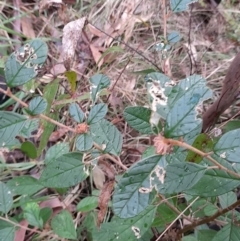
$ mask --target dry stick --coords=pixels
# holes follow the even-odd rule
[[[63,124],[52,119],[47,116],[43,115],[44,114],[39,114],[38,117],[58,126],[62,128],[64,128],[73,133],[76,133],[76,130]],[[8,96],[23,106],[27,108],[29,106],[26,103],[19,99],[15,96],[12,93],[9,88],[5,91],[4,89],[0,88],[0,92]],[[105,154],[105,156],[111,160],[116,164],[120,166],[125,170],[129,169],[128,168],[116,159],[110,155],[109,154]],[[96,143],[94,141],[94,147],[100,151],[103,151],[101,147]]]
[[[172,139],[166,139],[166,143],[167,141],[169,144],[182,147],[192,151],[201,156],[204,157],[214,164],[214,165],[218,167],[218,169],[225,171],[230,174],[238,178],[240,178],[240,174],[237,173],[228,169],[220,164],[208,154],[201,151],[195,148],[188,144],[181,141],[176,140]]]
[[[123,73],[126,69],[126,67],[127,67],[131,60],[130,58],[129,58],[123,69],[121,71],[118,77],[110,90],[110,93],[107,98],[107,103],[109,99],[112,93],[112,92],[116,85]]]
[[[90,24],[95,28],[106,35],[107,36],[111,38],[115,41],[120,43],[126,46],[131,50],[135,52],[146,60],[159,70],[161,73],[162,71],[156,64],[141,53],[129,45],[127,43],[116,38],[114,38],[110,35],[105,32],[96,26],[92,24],[88,21],[88,24]]]
[[[42,234],[43,231],[40,231],[26,227],[12,221],[7,218],[1,217],[0,215],[0,220],[2,220],[7,222],[13,225],[29,231],[34,232],[40,234]]]
[[[200,225],[208,223],[215,220],[215,219],[224,214],[234,209],[238,206],[240,205],[240,200],[239,200],[234,203],[226,208],[222,209],[218,211],[213,215],[211,216],[198,221],[196,221],[193,223],[184,227],[183,229],[179,230],[178,235],[179,236],[190,230],[191,230]]]
[[[196,197],[182,212],[174,219],[176,220],[172,220],[174,221],[166,228],[168,229],[165,229],[163,233],[158,237],[156,241],[159,241],[163,236],[171,227],[175,222],[175,221],[179,219],[186,210],[188,210],[199,197]]]

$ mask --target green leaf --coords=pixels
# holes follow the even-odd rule
[[[52,119],[57,120],[58,116],[58,112],[56,108],[54,113],[50,113],[50,110],[52,106],[52,102],[54,101],[56,94],[58,90],[59,83],[58,79],[55,79],[55,80],[47,85],[44,89],[43,94],[44,92],[43,96],[47,101],[48,105],[46,110],[45,113],[48,117]],[[55,127],[55,125],[47,121],[43,120],[41,122],[43,130],[40,141],[38,149],[38,156],[41,155],[43,150],[49,142],[50,135],[51,135]]]
[[[231,191],[231,192],[226,193],[219,196],[219,201],[222,209],[226,208],[231,205],[237,201],[237,197],[235,193]]]
[[[25,124],[26,120],[26,117],[16,113],[5,111],[0,111],[0,146],[3,146],[12,139],[16,137],[19,133]]]
[[[194,147],[198,149],[199,150],[207,152],[210,148],[211,151],[213,147],[213,142],[210,137],[206,134],[205,133],[201,133],[201,134],[197,136],[197,137],[194,141],[192,145]],[[203,157],[199,155],[192,151],[189,151],[187,156],[186,161],[190,162],[199,163],[202,161]]]
[[[174,44],[180,41],[181,40],[181,36],[180,35],[177,31],[174,31],[170,33],[167,37],[168,42],[172,44]]]
[[[198,241],[196,238],[190,235],[188,236],[184,236],[182,239],[182,241]]]
[[[152,224],[152,227],[159,227],[167,225],[169,223],[170,223],[177,218],[178,214],[169,207],[164,203],[161,203],[157,208],[157,210],[155,218]]]
[[[240,231],[239,227],[234,225],[235,224],[230,223],[225,226],[219,231],[217,233],[212,240],[213,241],[239,241],[240,239]]]
[[[230,121],[229,121],[225,124],[227,125],[224,125],[222,129],[223,131],[223,133],[225,133],[229,131],[236,130],[234,129],[239,129],[240,127],[240,120],[232,120]]]
[[[211,216],[215,214],[218,210],[218,209],[215,205],[211,204],[209,204],[204,208],[203,212],[204,211],[205,216]]]
[[[47,224],[45,223],[49,220],[53,213],[52,209],[48,207],[44,207],[46,208],[42,208],[40,211],[40,216],[43,221],[43,224]]]
[[[33,132],[37,130],[38,130],[39,126],[39,119],[27,119],[25,123],[19,134],[19,135],[25,137],[23,138],[28,138],[32,137],[32,132]]]
[[[219,140],[214,147],[214,152],[219,156],[228,160],[228,161],[235,162],[240,162],[239,155],[240,157],[240,129],[235,130],[231,131],[230,131],[224,134]]]
[[[11,224],[2,220],[0,220],[0,240],[5,241],[14,241],[15,233],[15,227]]]
[[[207,170],[205,174],[193,188],[189,190],[187,190],[184,192],[193,196],[212,197],[220,195],[228,192],[232,190],[238,186],[239,184],[239,179],[236,178],[231,176],[223,171],[219,170]]]
[[[38,115],[42,113],[46,110],[47,106],[47,101],[45,99],[40,96],[33,98],[29,103],[29,104],[27,112],[34,116],[34,115]]]
[[[195,231],[197,235],[197,240],[200,241],[212,240],[214,236],[215,236],[217,232],[214,230],[206,230],[208,229],[204,230],[205,229],[201,230],[201,229],[199,230],[195,229]]]
[[[75,239],[77,238],[77,234],[74,225],[73,220],[71,215],[68,211],[64,210],[63,210],[53,218],[51,222],[51,226],[53,230],[59,237],[69,239]]]
[[[83,199],[78,203],[77,207],[77,211],[80,212],[88,212],[95,209],[98,205],[98,197],[92,196],[91,197],[87,197]]]
[[[99,241],[116,240],[120,241],[133,240],[139,240],[149,229],[150,228],[153,221],[156,209],[156,207],[154,206],[149,206],[146,210],[138,214],[136,217],[132,218],[124,219],[116,218],[110,222],[102,224],[100,230],[95,229],[93,233],[93,241]]]
[[[176,137],[185,135],[190,132],[197,128],[202,122],[201,118],[198,118],[196,109],[197,105],[203,101],[210,98],[212,93],[206,85],[206,80],[201,77],[202,76],[194,75],[188,78],[183,80],[182,79],[178,86],[185,90],[184,94],[180,98],[173,102],[173,106],[170,110],[167,116],[166,122],[165,132],[165,136],[170,137]]]
[[[75,185],[81,182],[87,178],[88,174],[86,170],[85,171],[85,166],[82,160],[83,155],[80,153],[75,152],[71,153],[68,153],[63,155],[59,157],[54,161],[49,162],[43,171],[41,177],[40,176],[40,181],[43,185],[47,187],[58,188],[70,187]]]
[[[96,123],[105,117],[106,114],[108,109],[106,104],[100,103],[101,104],[96,104],[96,105],[92,107],[89,113],[89,115],[87,119],[87,123],[90,124],[88,125]]]
[[[97,74],[93,76],[90,79],[91,86],[90,89],[91,97],[94,104],[95,102],[98,94],[102,89],[107,88],[110,84],[110,79],[106,76],[101,74]]]
[[[35,77],[38,73],[38,68],[42,66],[47,58],[48,50],[46,43],[39,39],[35,39],[27,43],[17,51],[11,54],[7,60],[5,67],[5,74],[6,82],[9,87],[13,87],[25,84],[26,83]]]
[[[152,180],[153,185],[157,188],[158,192],[164,194],[171,194],[181,192],[189,189],[195,185],[203,176],[207,168],[193,163],[187,163],[183,162],[185,163],[177,163],[169,164],[166,168],[166,172],[164,180],[160,179],[156,172],[156,176]]]
[[[196,2],[196,0],[170,0],[170,6],[172,11],[176,13],[179,12],[185,11],[188,10],[188,6],[192,3]]]
[[[69,145],[69,143],[63,142],[59,143],[58,143],[48,149],[46,154],[44,162],[45,164],[49,164],[51,162],[56,160],[56,159],[64,154],[68,153],[70,148]]]
[[[20,176],[18,177],[14,177],[7,182],[7,185],[10,189],[14,195],[31,195],[35,193],[44,188],[43,184],[42,186],[39,180],[34,178],[30,176]]]
[[[114,192],[112,201],[113,203],[113,210],[115,214],[121,218],[127,218],[136,216],[151,204],[152,198],[151,192],[153,187],[150,180],[153,174],[159,171],[159,169],[165,169],[167,164],[165,159],[166,158],[158,155],[155,155],[139,161],[133,165],[124,173],[122,177],[117,184]]]
[[[166,117],[169,111],[168,98],[168,97],[171,93],[173,88],[171,79],[167,76],[161,73],[155,72],[147,75],[145,78],[146,83],[151,105],[150,108],[153,112],[157,112],[157,114],[161,116],[164,120]]]
[[[37,151],[36,147],[33,143],[29,141],[26,141],[22,143],[21,148],[22,152],[26,154],[29,158],[35,159],[37,156]]]
[[[37,203],[33,202],[30,202],[23,206],[23,215],[31,226],[37,227],[41,229],[43,228],[43,220],[40,216],[40,209]]]
[[[139,106],[132,106],[134,107],[129,107],[125,108],[123,115],[129,126],[130,126],[141,133],[146,134],[153,134],[152,127],[149,121],[151,117],[151,110],[148,108],[143,107]]]
[[[116,127],[108,121],[104,119],[103,119],[98,122],[90,125],[90,130],[92,137],[92,138],[98,145],[102,146],[103,144],[105,145],[109,145],[108,148],[110,153],[119,156],[122,148],[122,135]]]
[[[79,135],[76,139],[76,147],[78,151],[87,151],[91,149],[93,145],[93,143],[92,136],[86,133],[84,134]]]
[[[4,212],[2,213],[7,214],[10,210],[11,209],[13,204],[13,200],[11,191],[6,184],[5,184],[1,182],[0,183],[0,212]]]
[[[69,109],[69,113],[70,115],[76,122],[81,123],[84,121],[85,117],[84,112],[82,111],[77,103],[72,103],[71,105],[70,103]]]
[[[66,71],[65,74],[69,83],[71,87],[72,92],[74,93],[76,90],[77,75],[76,72],[72,71]]]

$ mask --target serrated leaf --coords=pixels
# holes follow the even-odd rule
[[[172,163],[174,164],[169,164],[166,168],[166,172],[164,182],[157,180],[160,179],[156,176],[157,177],[152,180],[153,186],[156,182],[156,187],[159,193],[166,194],[171,194],[181,192],[189,189],[195,185],[202,177],[207,169],[206,167],[202,166],[192,163]]]
[[[46,110],[47,106],[47,101],[45,99],[40,96],[33,98],[29,103],[29,105],[27,111],[32,115],[38,115],[42,113]]]
[[[240,231],[239,227],[234,225],[235,224],[230,223],[226,225],[220,230],[219,230],[212,240],[213,241],[239,241],[240,239]]]
[[[4,212],[2,213],[7,214],[10,210],[11,209],[13,204],[13,200],[11,191],[6,184],[5,184],[1,182],[0,183],[0,212]]]
[[[77,75],[75,71],[66,71],[65,74],[69,83],[71,87],[72,92],[74,93],[76,90]]]
[[[88,125],[96,123],[105,117],[106,114],[108,109],[106,104],[102,103],[98,104],[92,107],[89,113],[87,120]]]
[[[164,169],[167,165],[165,158],[159,155],[155,155],[139,161],[133,165],[127,170],[117,184],[112,200],[113,204],[113,210],[115,214],[121,218],[126,218],[133,217],[137,215],[150,205],[152,199],[151,195],[151,191],[153,187],[150,180],[153,173],[160,168]]]
[[[110,84],[110,79],[106,76],[101,74],[97,74],[93,76],[90,79],[91,86],[90,89],[91,97],[94,104],[95,102],[98,94],[102,89],[107,88]]]
[[[15,227],[11,224],[2,220],[0,220],[0,240],[7,241],[14,241],[15,231]]]
[[[86,133],[84,134],[79,135],[76,139],[76,147],[78,151],[87,151],[91,149],[93,145],[93,141],[91,135],[90,135]]]
[[[44,188],[43,184],[42,186],[39,180],[34,178],[30,176],[20,176],[18,177],[14,177],[10,180],[7,183],[7,185],[14,195],[31,195],[35,193]]]
[[[40,216],[40,209],[37,203],[33,202],[30,202],[23,206],[23,215],[31,226],[37,227],[41,229],[43,228],[43,220]]]
[[[170,0],[170,6],[172,11],[176,13],[179,12],[185,11],[188,10],[188,6],[192,3],[196,2],[198,0]]]
[[[132,218],[124,219],[116,218],[110,222],[102,224],[100,230],[94,230],[93,235],[93,241],[97,241],[116,240],[120,241],[133,240],[138,240],[148,231],[151,226],[151,224],[153,221],[156,209],[156,207],[154,206],[149,206],[148,208],[141,213],[139,213],[136,217]]]
[[[18,135],[25,124],[26,120],[26,117],[16,113],[5,111],[0,111],[0,146],[4,146],[4,144],[8,142],[12,139],[16,137]]]
[[[221,137],[214,147],[214,152],[219,156],[228,160],[228,161],[235,162],[240,162],[239,155],[240,157],[240,129],[236,129],[238,130],[233,130],[226,133]]]
[[[64,154],[68,153],[70,148],[68,143],[64,142],[60,143],[58,143],[48,149],[46,154],[45,157],[44,163],[47,164],[48,164],[52,161],[55,161],[56,159]]]
[[[82,111],[77,103],[72,103],[71,105],[70,103],[69,109],[69,113],[70,115],[76,122],[81,123],[84,121],[85,117],[84,112]]]
[[[88,175],[87,171],[85,170],[85,166],[82,160],[83,155],[80,153],[75,152],[71,153],[68,153],[61,156],[54,161],[49,162],[43,171],[41,177],[40,176],[40,181],[43,185],[47,187],[58,188],[70,187],[75,185],[86,179]]]
[[[22,152],[26,154],[28,157],[33,159],[37,157],[37,151],[36,147],[33,143],[29,141],[26,141],[22,143],[21,148]]]
[[[231,192],[226,193],[219,196],[219,201],[222,209],[226,208],[231,205],[237,201],[237,197],[235,193],[231,191]]]
[[[67,210],[63,210],[53,218],[51,222],[51,226],[53,230],[59,237],[69,239],[75,239],[77,238],[77,234],[74,225],[73,220],[71,215]]]
[[[212,197],[220,195],[228,192],[232,190],[238,186],[239,184],[239,179],[236,178],[231,176],[223,171],[219,170],[208,170],[205,174],[199,181],[196,185],[194,185],[192,189],[188,190],[185,191],[185,193],[195,196],[210,197]]]
[[[141,133],[146,134],[153,134],[152,127],[149,121],[151,116],[151,110],[148,108],[143,107],[139,106],[132,106],[134,107],[129,107],[125,108],[123,115],[129,126],[130,126]]]
[[[88,212],[95,209],[98,205],[98,197],[94,196],[90,196],[92,197],[87,197],[82,199],[78,204],[77,207],[77,211],[80,212]]]
[[[172,91],[172,82],[170,78],[162,73],[161,73],[156,72],[146,75],[145,79],[150,100],[151,106],[152,107],[150,107],[153,112],[157,112],[163,119],[165,119],[169,111],[168,98],[169,95]]]
[[[5,67],[5,74],[6,82],[9,87],[13,87],[25,84],[26,83],[35,77],[38,73],[38,67],[40,67],[45,61],[47,57],[48,52],[48,48],[46,44],[46,43],[39,39],[35,39],[27,43],[17,51],[11,54],[7,60]]]
[[[179,33],[180,32],[174,31],[170,33],[167,37],[168,42],[172,44],[179,42],[181,39],[181,37]]]
[[[197,113],[196,109],[197,105],[203,101],[210,98],[212,93],[206,85],[206,80],[201,77],[202,76],[194,75],[188,78],[181,81],[179,85],[183,89],[185,90],[184,94],[180,98],[173,102],[173,107],[170,109],[166,119],[165,134],[166,137],[176,137],[185,135],[190,132],[197,128],[202,122],[201,118],[197,118]]]
[[[97,144],[101,146],[104,145],[108,146],[109,144],[109,147],[106,147],[105,151],[108,150],[108,152],[118,156],[120,154],[122,147],[122,136],[118,129],[112,124],[108,121],[104,119],[103,119],[98,122],[90,125],[90,129],[91,135],[93,139]]]

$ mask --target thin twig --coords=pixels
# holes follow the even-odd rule
[[[186,210],[187,211],[199,197],[196,197],[182,212],[175,218],[176,219],[172,221],[172,222],[164,231],[157,239],[156,241],[159,241],[163,236],[171,227],[175,222],[177,220],[183,215],[183,212],[184,214]]]
[[[208,223],[215,220],[215,219],[224,214],[234,209],[240,205],[240,200],[237,201],[231,205],[223,209],[221,209],[218,211],[213,215],[209,217],[202,219],[184,227],[183,229],[179,230],[178,235],[179,236],[190,230],[191,230],[200,225]]]
[[[46,120],[46,121],[51,123],[62,128],[64,128],[71,132],[76,134],[76,130],[72,128],[54,120],[47,116],[42,114],[40,114],[35,117],[38,117],[42,119]],[[28,105],[24,102],[13,95],[9,88],[5,91],[4,89],[0,88],[0,92],[8,96],[23,106],[27,108],[28,108]],[[107,158],[108,158],[113,161],[113,162],[121,167],[125,170],[129,169],[118,160],[120,159],[117,159],[112,156],[108,154],[105,154]],[[102,152],[103,151],[101,147],[96,143],[94,141],[94,147],[100,151]]]
[[[204,157],[214,164],[218,169],[225,171],[235,177],[240,178],[240,174],[237,173],[228,169],[220,164],[208,154],[201,151],[202,150],[197,149],[190,145],[184,142],[172,139],[166,139],[166,141],[170,144],[175,146],[179,146],[187,149],[192,151],[201,156]]]
[[[13,225],[29,231],[34,232],[40,234],[42,234],[43,231],[40,231],[26,227],[12,221],[7,218],[1,217],[0,215],[0,220],[2,220],[7,222]]]

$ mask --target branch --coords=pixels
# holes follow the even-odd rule
[[[179,236],[190,230],[191,230],[200,225],[208,223],[215,220],[215,219],[224,214],[234,209],[238,206],[240,205],[240,200],[239,200],[234,203],[226,208],[222,209],[221,209],[215,213],[215,214],[211,216],[198,221],[196,221],[191,224],[184,227],[183,229],[179,230],[178,235]]]
[[[54,120],[45,115],[41,114],[40,114],[36,116],[49,122],[55,125],[68,130],[69,131],[73,133],[76,133],[76,130],[72,128]],[[27,108],[28,108],[28,105],[26,103],[19,99],[14,95],[12,93],[9,88],[5,91],[4,89],[0,88],[0,92],[8,96],[23,106]],[[108,158],[113,161],[113,162],[121,167],[125,170],[129,169],[119,161],[119,160],[112,156],[108,154],[105,154],[107,158]],[[100,151],[103,152],[102,148],[96,143],[94,141],[94,147]]]

